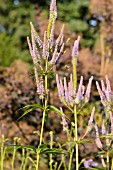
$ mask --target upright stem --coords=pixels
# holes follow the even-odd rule
[[[113,159],[112,157],[111,169],[112,170],[113,170]]]
[[[77,126],[77,109],[75,104],[74,109],[74,116],[75,124],[75,128],[74,137],[75,135],[74,140],[76,142],[75,146],[76,144],[76,170],[78,170],[78,142],[77,144],[78,138],[78,134],[77,129],[78,131]],[[77,82],[77,69],[76,71],[77,63],[77,56],[74,56],[73,59],[73,75],[74,87],[74,91],[76,94]]]
[[[53,132],[51,130],[50,135],[50,149],[54,148],[53,147]],[[50,170],[54,169],[52,167],[53,160],[52,159],[52,154],[50,154]]]
[[[72,160],[73,156],[74,148],[70,151],[70,156],[69,163],[68,170],[71,170]]]
[[[16,137],[14,140],[14,147],[12,160],[11,164],[12,170],[14,170],[14,163],[16,152],[16,146],[15,148],[16,142]]]
[[[77,69],[76,71],[77,59],[75,55],[73,58],[73,62],[72,60],[73,64],[73,78],[74,86],[74,90],[76,93],[77,83]]]
[[[78,134],[77,130],[78,132],[77,123],[77,117],[76,106],[76,104],[74,108],[74,112],[75,126],[75,136],[74,140],[76,143],[76,170],[80,169],[78,167],[78,142],[77,144],[78,140]]]
[[[48,77],[46,73],[45,78],[45,101],[43,115],[41,128],[40,139],[39,146],[42,144],[43,136],[44,125],[46,113],[46,109],[48,101]],[[40,152],[38,149],[37,154],[37,156],[36,169],[37,170],[39,169],[39,162],[40,156]],[[47,73],[48,66],[48,62],[46,59],[46,66],[45,70]]]

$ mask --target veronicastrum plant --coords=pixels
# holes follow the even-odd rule
[[[88,160],[83,159],[80,163],[79,158],[79,154],[78,147],[80,144],[84,144],[87,140],[84,139],[88,132],[92,130],[92,128],[95,129],[95,142],[97,146],[100,150],[99,154],[100,156],[103,168],[107,170],[113,169],[113,159],[111,160],[112,145],[113,139],[113,127],[112,104],[112,93],[109,80],[106,75],[106,83],[107,87],[106,88],[103,81],[101,81],[102,90],[100,87],[98,82],[96,82],[97,87],[102,103],[104,107],[105,113],[102,118],[102,122],[101,133],[98,124],[94,120],[95,106],[92,110],[90,118],[87,126],[86,133],[81,137],[78,136],[78,114],[80,114],[82,108],[88,103],[90,99],[91,87],[93,79],[93,75],[89,80],[88,84],[86,88],[83,84],[83,76],[81,76],[79,85],[77,85],[77,61],[79,53],[79,45],[80,37],[76,40],[75,40],[72,51],[72,73],[70,74],[70,78],[69,82],[64,76],[63,81],[55,71],[55,67],[58,61],[61,56],[65,51],[65,44],[69,41],[67,40],[64,44],[64,37],[63,33],[64,29],[64,25],[62,28],[57,39],[56,40],[54,36],[55,22],[57,17],[57,13],[56,0],[51,0],[49,21],[47,29],[44,33],[44,37],[42,41],[31,22],[30,24],[31,26],[31,42],[28,36],[27,38],[28,46],[33,60],[34,66],[34,72],[37,88],[37,92],[42,104],[37,104],[29,105],[24,107],[26,110],[20,118],[32,111],[38,108],[42,109],[42,123],[40,133],[40,139],[38,147],[32,146],[24,146],[17,144],[18,139],[16,137],[14,140],[13,150],[11,162],[11,169],[14,170],[14,165],[18,148],[22,149],[21,167],[20,168],[21,170],[25,170],[29,161],[31,162],[29,169],[35,170],[39,170],[39,166],[40,160],[42,154],[49,154],[49,164],[50,170],[59,170],[63,168],[66,170],[71,170],[73,165],[73,160],[75,157],[76,163],[76,170],[80,169],[81,164],[84,163],[84,168],[89,168],[91,164],[94,167],[99,168],[99,164],[93,161],[92,159]],[[50,132],[50,139],[49,148],[44,142],[44,126],[49,110],[55,111],[61,118],[64,133],[67,135],[67,141],[63,143],[58,142],[59,149],[54,148],[53,131]],[[55,106],[49,105],[49,77],[54,75],[56,79],[57,86],[59,98],[63,105],[69,112],[72,116],[74,121],[70,123],[70,119],[66,115],[63,108],[56,108]],[[4,136],[2,136],[1,141],[1,149],[0,164],[1,170],[3,170],[4,166],[3,167],[6,150]],[[59,164],[53,159],[53,154],[61,154],[61,160]],[[68,158],[68,164],[66,163]]]
[[[80,169],[79,168],[78,151],[78,145],[81,141],[82,140],[78,139],[77,120],[77,115],[84,106],[89,101],[92,81],[93,77],[90,78],[89,81],[86,91],[85,92],[85,88],[83,84],[83,78],[81,75],[80,83],[77,90],[77,75],[76,68],[77,64],[78,52],[80,38],[79,36],[77,40],[75,40],[72,52],[72,62],[73,70],[71,75],[70,76],[70,80],[67,84],[66,77],[64,77],[64,84],[57,74],[56,75],[56,79],[59,97],[61,101],[69,110],[73,115],[74,117],[73,128],[74,126],[73,134],[72,132],[71,134],[66,121],[66,117],[64,113],[62,108],[58,109],[53,106],[48,106],[48,97],[49,93],[48,84],[48,78],[49,74],[53,73],[55,74],[53,69],[61,55],[64,53],[64,49],[65,45],[63,40],[64,38],[63,34],[64,26],[63,26],[59,35],[57,39],[55,41],[54,36],[54,31],[55,23],[57,16],[57,11],[56,2],[57,1],[53,0],[51,2],[50,9],[50,13],[49,22],[48,26],[47,31],[44,32],[44,40],[42,41],[38,35],[32,23],[30,23],[31,27],[31,33],[32,45],[29,40],[28,36],[27,39],[30,51],[34,64],[34,70],[37,87],[37,93],[38,93],[41,100],[42,100],[43,106],[36,105],[38,106],[36,107],[42,107],[43,111],[42,125],[41,129],[39,147],[38,145],[37,153],[36,170],[38,170],[39,165],[39,161],[41,150],[43,139],[44,124],[45,120],[46,112],[49,110],[53,110],[60,114],[62,118],[63,128],[63,130],[67,132],[68,139],[71,144],[68,151],[70,156],[68,169],[70,170],[71,168],[74,150],[75,147],[76,153],[76,170]],[[52,169],[52,164],[50,164],[50,169]],[[52,159],[52,154],[50,157],[51,161]],[[74,138],[72,141],[73,135],[74,133]],[[51,145],[51,152],[52,150],[52,143]]]

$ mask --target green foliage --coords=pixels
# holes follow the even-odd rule
[[[0,0],[0,5],[1,3],[0,9],[1,13],[0,11],[0,44],[1,48],[0,53],[0,64],[6,66],[10,65],[12,62],[14,60],[18,58],[25,60],[30,62],[31,60],[27,47],[26,37],[30,34],[29,25],[29,24],[32,19],[33,22],[35,14],[34,13],[34,6],[32,3],[26,2],[18,2],[20,3],[16,5],[12,2],[14,1],[5,0],[5,1]]]
[[[74,0],[72,1],[66,1],[62,4],[63,3],[58,3],[58,7],[59,11],[58,16],[62,21],[67,22],[68,22],[69,25],[71,30],[72,31],[78,34],[80,34],[79,33],[83,35],[82,39],[81,44],[83,47],[88,47],[92,48],[96,39],[98,36],[98,34],[94,32],[99,28],[90,26],[89,21],[91,17],[92,17],[90,12],[89,5],[90,1],[88,0]]]

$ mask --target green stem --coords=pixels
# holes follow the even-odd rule
[[[50,149],[52,149],[53,145],[53,132],[51,130],[50,135]],[[52,167],[53,160],[52,159],[52,154],[50,154],[50,170],[54,169]]]
[[[75,135],[74,140],[76,143],[76,170],[78,170],[79,169],[78,164],[78,142],[77,144],[78,138],[78,134],[77,129],[78,131],[77,126],[77,109],[75,104],[74,109],[74,113],[75,127],[74,137]],[[76,71],[77,65],[77,58],[75,55],[73,58],[73,80],[74,84],[73,82],[74,86],[74,91],[76,94],[77,82],[77,69]]]
[[[22,158],[20,170],[24,170],[23,169],[25,158],[25,149],[23,147],[22,152]]]
[[[109,170],[110,166],[109,168],[109,151],[107,151],[107,165],[106,170]]]
[[[72,159],[73,157],[74,149],[74,147],[70,153],[70,157],[69,162],[68,170],[71,170]]]
[[[76,93],[77,83],[77,69],[76,71],[77,59],[76,57],[77,56],[73,57],[73,78],[74,90]]]
[[[80,169],[78,167],[78,142],[77,144],[78,138],[78,134],[77,129],[78,131],[77,126],[77,118],[76,105],[74,108],[74,112],[75,126],[75,136],[74,140],[76,143],[76,170]]]
[[[40,139],[39,146],[42,144],[43,138],[44,125],[46,113],[46,109],[48,101],[48,77],[46,73],[45,78],[45,102],[43,114],[42,123],[41,128]],[[40,156],[40,152],[41,151],[37,150],[37,157],[36,166],[36,170],[40,169],[39,168],[39,162]],[[48,66],[48,62],[46,59],[46,68],[45,69],[47,73]]]
[[[112,159],[112,164],[111,162],[112,166],[111,164],[111,170],[113,170],[113,157]]]
[[[17,138],[15,136],[14,140],[14,144],[13,155],[11,165],[12,166],[12,170],[14,170],[14,162],[16,153],[16,149],[15,145],[16,145]]]

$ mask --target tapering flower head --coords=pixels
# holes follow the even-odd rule
[[[103,146],[99,136],[99,129],[97,124],[95,124],[96,136],[96,137],[95,141],[98,148],[101,149],[103,148]]]
[[[76,41],[75,39],[74,45],[72,51],[72,57],[76,57],[74,56],[78,57],[78,53],[79,47],[80,35]]]
[[[92,127],[94,120],[95,107],[93,107],[93,110],[92,110],[90,118],[88,122],[88,127],[89,125],[91,131]]]
[[[52,14],[52,13],[53,11],[55,16],[57,19],[57,11],[56,0],[51,0],[50,9],[50,18]]]

